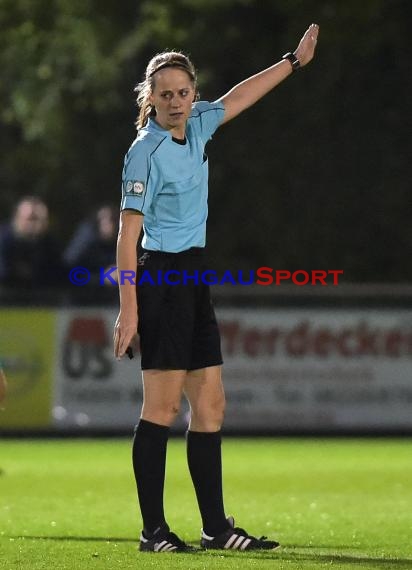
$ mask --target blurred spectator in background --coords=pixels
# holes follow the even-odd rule
[[[99,284],[100,272],[100,268],[107,269],[116,265],[116,249],[118,226],[119,208],[109,205],[105,205],[100,207],[92,217],[80,223],[64,253],[63,259],[68,270],[78,266],[83,267],[89,270],[92,277],[91,284]],[[114,272],[112,277],[115,278]]]
[[[39,198],[34,196],[28,196],[21,199],[17,204],[10,223],[5,224],[0,227],[0,283],[10,288],[51,287],[61,284],[63,278],[60,249],[54,236],[49,231],[49,213],[47,205]]]
[[[4,400],[6,395],[7,389],[7,383],[5,374],[2,367],[1,360],[0,363],[0,403]]]

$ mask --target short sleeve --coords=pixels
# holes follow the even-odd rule
[[[158,174],[156,166],[147,147],[144,143],[137,141],[126,154],[122,176],[122,191],[121,210],[128,209],[136,210],[145,214],[151,205],[158,182]]]
[[[212,103],[205,101],[198,101],[193,106],[192,113],[190,119],[189,119],[196,129],[200,131],[200,135],[205,144],[210,139],[223,120],[225,111],[223,102],[220,101]]]

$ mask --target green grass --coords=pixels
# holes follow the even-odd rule
[[[140,522],[130,461],[130,442],[123,440],[63,440],[59,441],[3,440],[0,444],[0,565],[1,569],[71,569],[134,569],[138,568],[175,569],[304,569],[339,568],[412,569],[412,457],[410,441],[394,439],[374,440],[269,439],[247,440],[225,439],[224,448],[226,511],[236,516],[237,523],[252,533],[277,538],[282,544],[282,549],[272,553],[222,552],[194,554],[141,554],[136,551]],[[201,524],[186,466],[183,439],[170,441],[168,459],[166,493],[166,515],[174,530],[189,542],[197,543]]]

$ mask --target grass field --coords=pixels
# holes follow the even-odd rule
[[[97,569],[167,568],[174,569],[267,569],[375,568],[412,569],[412,456],[410,440],[389,439],[377,440],[287,439],[225,439],[224,449],[226,511],[236,516],[237,524],[252,533],[277,538],[283,549],[270,553],[224,552],[189,554],[139,554],[136,549],[140,523],[130,462],[130,442],[126,440],[1,440],[0,448],[0,569]],[[170,441],[165,502],[167,517],[174,530],[190,543],[197,543],[201,524],[186,466],[183,438]]]

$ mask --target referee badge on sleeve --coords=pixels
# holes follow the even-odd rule
[[[130,194],[138,196],[143,196],[145,190],[145,186],[143,182],[141,181],[127,180],[124,185],[125,191],[128,194]]]

